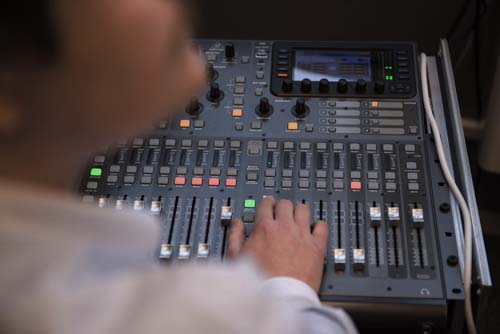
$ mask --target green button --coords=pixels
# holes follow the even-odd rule
[[[247,199],[244,204],[245,208],[250,209],[252,209],[256,207],[256,201],[252,199]]]
[[[90,172],[90,175],[94,177],[100,177],[102,174],[102,169],[100,168],[92,168]]]

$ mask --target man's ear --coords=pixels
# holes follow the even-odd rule
[[[20,118],[19,111],[15,105],[9,102],[7,98],[0,96],[0,135],[6,135],[14,133],[20,125]]]

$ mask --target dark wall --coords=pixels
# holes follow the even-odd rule
[[[436,49],[440,37],[446,35],[464,0],[332,0],[325,1],[311,0],[195,0],[198,7],[198,37],[265,39],[349,40],[402,40],[417,41],[423,51],[431,52]]]

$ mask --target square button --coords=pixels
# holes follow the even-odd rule
[[[205,126],[205,121],[203,120],[195,120],[194,123],[194,127],[199,129],[200,128],[204,128]]]
[[[153,138],[149,140],[149,146],[154,147],[159,146],[160,144],[160,139],[156,138]]]
[[[295,131],[299,130],[299,126],[298,122],[289,122],[287,127],[289,131]]]
[[[191,124],[191,121],[189,120],[181,120],[179,124],[180,126],[180,128],[190,128]]]
[[[124,179],[124,183],[127,184],[131,184],[135,182],[135,177],[133,176],[125,176]]]
[[[107,178],[107,182],[110,183],[116,183],[118,180],[118,176],[114,175],[109,175]]]
[[[87,185],[87,189],[89,189],[94,190],[98,188],[98,183],[96,182],[88,182]]]
[[[180,175],[186,175],[187,173],[187,168],[185,167],[178,167],[176,171],[177,174]]]
[[[378,190],[379,188],[379,183],[377,182],[369,182],[368,185],[368,189],[371,190]]]
[[[359,151],[360,149],[360,144],[355,143],[351,143],[353,144],[350,144],[350,151],[355,152]]]
[[[203,183],[203,179],[199,177],[194,177],[191,181],[192,186],[201,186]]]
[[[415,162],[407,162],[406,164],[406,168],[409,170],[416,170],[417,168],[417,163]]]
[[[137,166],[128,166],[126,170],[127,173],[132,173],[132,174],[137,172]]]
[[[267,179],[266,181],[265,179],[264,185],[265,187],[270,188],[274,188],[276,184],[274,180]]]
[[[160,174],[170,174],[171,168],[169,167],[161,167],[160,170]]]
[[[96,156],[94,159],[94,162],[97,163],[104,163],[106,158],[106,157],[102,155],[98,155],[100,156]]]
[[[230,146],[233,149],[237,149],[241,148],[241,141],[231,141]]]
[[[282,180],[282,188],[292,188],[293,182],[292,184],[292,180]]]
[[[154,167],[152,166],[147,166],[143,167],[143,173],[146,174],[152,174],[154,171]]]
[[[270,141],[272,142],[268,142],[267,144],[267,148],[270,149],[277,149],[278,147],[278,142]]]
[[[234,90],[235,95],[236,94],[243,95],[245,92],[245,87],[241,86],[236,86]]]
[[[316,149],[319,151],[325,151],[327,148],[327,143],[317,143],[316,145]]]
[[[209,186],[214,187],[218,187],[220,185],[220,181],[219,178],[210,178],[209,181]]]
[[[184,186],[186,183],[186,178],[182,176],[179,176],[175,178],[174,184],[177,186]]]
[[[228,168],[227,173],[228,176],[237,176],[238,174],[238,170],[235,168]]]
[[[352,181],[351,184],[351,189],[354,190],[360,190],[362,189],[362,185],[361,182],[357,181]]]
[[[214,143],[214,147],[217,148],[224,148],[225,144],[225,141],[221,140],[215,140]]]
[[[418,174],[416,173],[408,173],[407,176],[409,180],[418,180]]]
[[[151,176],[145,176],[141,177],[141,184],[150,184],[152,180]]]
[[[185,139],[181,141],[181,146],[185,148],[187,148],[192,147],[193,143],[191,139]]]
[[[256,201],[253,199],[246,199],[244,203],[244,207],[247,209],[252,209],[256,208]]]
[[[245,83],[246,79],[245,76],[238,76],[235,78],[235,82],[238,83]]]
[[[385,174],[385,178],[389,180],[395,180],[396,176],[395,172],[386,172]]]
[[[308,189],[310,186],[310,182],[306,180],[303,180],[299,181],[299,188],[304,189]]]
[[[238,118],[243,116],[243,109],[233,109],[232,112],[232,117]]]
[[[325,170],[317,170],[316,173],[316,178],[318,178],[325,179],[327,176],[327,171]]]
[[[318,180],[320,181],[316,181],[316,188],[319,189],[325,189],[327,188],[327,184],[326,181],[322,180]]]
[[[359,171],[352,171],[351,174],[351,178],[354,179],[360,179],[361,177],[361,172]]]
[[[217,167],[214,167],[210,169],[210,174],[213,176],[220,176],[221,174],[221,169]]]
[[[226,187],[233,188],[237,186],[237,180],[233,178],[229,178],[227,179],[226,180]]]
[[[384,144],[383,147],[383,151],[386,152],[392,152],[394,148],[392,144]]]
[[[293,171],[290,169],[286,169],[282,171],[282,176],[288,178],[294,177],[293,176]]]
[[[174,147],[176,144],[176,140],[174,139],[166,139],[165,144],[168,147]]]
[[[411,191],[419,191],[420,188],[418,183],[409,183],[408,186],[408,190]]]
[[[199,140],[198,145],[199,148],[207,148],[208,146],[208,140]]]
[[[340,152],[344,151],[344,144],[340,143],[334,143],[333,146],[334,151]]]
[[[344,182],[342,181],[335,181],[333,184],[333,188],[339,190],[344,189]]]
[[[308,178],[310,177],[310,173],[309,170],[300,170],[299,173],[299,177],[302,178]]]
[[[416,146],[412,144],[408,144],[406,145],[405,146],[405,152],[408,153],[414,153],[416,149],[415,147]]]
[[[293,142],[285,142],[284,145],[284,149],[287,150],[293,150],[295,146]]]
[[[233,105],[240,106],[244,105],[244,99],[242,98],[234,98],[233,101]]]
[[[100,168],[92,168],[90,171],[90,176],[97,177],[103,176],[102,175],[102,169]]]
[[[344,172],[342,171],[334,171],[333,173],[333,177],[339,179],[343,179],[344,177]]]
[[[310,150],[311,148],[311,144],[306,142],[301,142],[300,145],[300,149],[303,150]]]
[[[368,172],[368,179],[378,179],[378,175],[379,176],[378,172]]]
[[[169,178],[164,176],[163,177],[159,177],[158,180],[158,185],[167,185],[169,181]]]
[[[374,108],[378,108],[379,104],[379,102],[377,101],[372,101],[371,103],[371,107]]]
[[[253,173],[248,173],[247,176],[247,181],[257,181],[258,179],[258,174],[256,173],[251,172]]]
[[[118,165],[114,165],[110,166],[110,169],[109,169],[111,173],[119,173],[121,169],[122,168]]]
[[[274,169],[266,169],[265,174],[266,177],[275,177],[276,175],[276,170]]]
[[[377,151],[377,145],[375,144],[368,144],[366,145],[367,151],[373,152]]]
[[[258,130],[260,130],[262,127],[262,122],[260,121],[252,121],[251,124],[251,129]]]
[[[386,190],[391,191],[395,191],[397,188],[396,183],[392,182],[387,182],[385,186],[386,188]]]
[[[204,168],[199,167],[195,167],[193,170],[193,174],[199,176],[203,175],[204,173]]]

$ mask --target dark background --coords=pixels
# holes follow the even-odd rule
[[[462,115],[475,121],[485,115],[490,95],[496,93],[492,91],[491,82],[496,63],[499,59],[500,31],[500,0],[327,0],[248,0],[191,0],[195,9],[196,36],[207,38],[238,39],[342,40],[353,41],[412,41],[418,43],[420,50],[432,55],[437,51],[440,38],[445,37],[449,39]],[[471,137],[468,141],[468,147],[492,274],[494,282],[496,277],[500,277],[500,266],[494,260],[500,253],[500,207],[497,193],[500,188],[500,176],[487,173],[480,169],[477,162],[477,153],[481,138]],[[500,327],[500,287],[494,287],[486,297],[480,313],[482,333],[495,333]]]

